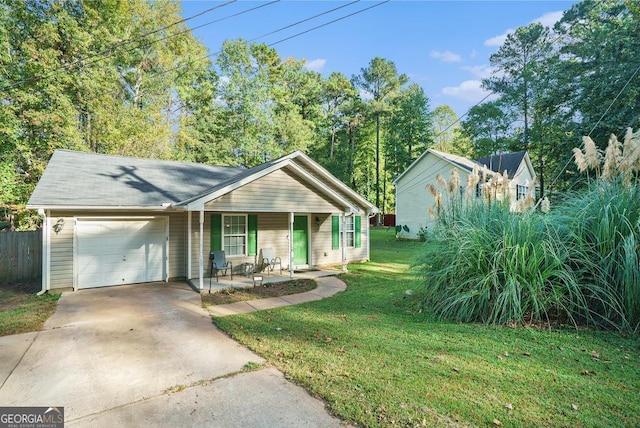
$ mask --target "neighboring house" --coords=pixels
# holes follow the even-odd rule
[[[271,247],[282,260],[283,267],[296,269],[369,260],[369,217],[377,212],[377,208],[352,190],[303,153],[297,152],[249,169],[56,150],[26,207],[38,210],[43,219],[43,290],[70,287],[74,289],[187,278],[199,289],[203,289],[203,278],[209,275],[209,252],[223,249],[239,275],[256,262],[261,248]]]
[[[509,190],[512,211],[518,208],[518,201],[527,197],[534,188],[535,172],[527,151],[522,151],[515,153],[501,154],[473,160],[431,149],[428,149],[418,158],[400,175],[393,182],[396,188],[396,225],[408,227],[409,231],[403,230],[400,235],[407,238],[417,238],[421,228],[427,228],[433,226],[434,220],[428,213],[429,208],[435,204],[434,198],[425,187],[430,184],[436,185],[436,175],[440,175],[446,180],[450,177],[452,169],[456,169],[460,177],[461,191],[465,191],[468,176],[472,173],[474,168],[485,172],[487,176],[497,173],[502,174],[506,171],[510,181]],[[477,188],[472,193],[479,196],[482,191],[482,184]]]

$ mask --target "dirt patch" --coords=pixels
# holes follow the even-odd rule
[[[296,280],[268,284],[251,288],[239,289],[232,288],[209,294],[202,294],[202,302],[204,306],[216,305],[233,303],[243,301],[296,294],[312,290],[317,287],[316,281],[309,279],[298,279]]]

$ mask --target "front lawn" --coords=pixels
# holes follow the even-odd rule
[[[305,304],[215,319],[217,325],[264,357],[287,376],[327,402],[334,414],[347,421],[363,426],[581,426],[640,426],[640,341],[638,336],[622,336],[618,334],[570,329],[547,330],[436,322],[426,313],[414,313],[416,279],[408,272],[408,265],[424,243],[395,241],[393,230],[372,230],[372,263],[349,266],[350,273],[340,277],[349,285],[347,290],[330,298]]]
[[[39,297],[35,295],[40,289],[40,284],[38,280],[37,282],[30,282],[14,284],[4,284],[0,285],[0,336],[3,336],[28,332],[40,331],[46,321],[54,312],[60,295],[48,293]]]

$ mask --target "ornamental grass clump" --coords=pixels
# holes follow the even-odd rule
[[[626,331],[640,332],[640,182],[640,133],[628,130],[623,144],[619,143],[616,137],[612,135],[605,153],[602,166],[596,165],[589,166],[599,172],[587,191],[569,198],[556,214],[556,221],[572,248],[574,262],[580,273],[582,282],[590,284],[593,294],[589,296],[589,308],[593,316],[609,326]],[[582,160],[578,154],[575,162],[579,168]]]
[[[510,212],[507,204],[484,204],[468,204],[458,217],[453,227],[439,228],[435,239],[429,240],[433,243],[426,247],[418,263],[418,268],[424,279],[421,304],[423,309],[430,311],[440,318],[468,322],[501,323],[550,323],[559,319],[575,323],[574,313],[588,316],[585,306],[586,301],[581,288],[570,268],[570,254],[562,239],[558,239],[552,227],[536,212],[517,214]]]

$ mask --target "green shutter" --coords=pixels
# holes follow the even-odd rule
[[[361,246],[361,216],[356,216],[354,222],[354,229],[355,227],[354,234],[354,242],[355,248],[360,248]]]
[[[221,214],[211,214],[210,238],[210,245],[211,251],[218,251],[222,250],[222,218]]]
[[[340,248],[340,217],[338,216],[332,216],[332,249],[336,249]]]
[[[257,242],[258,224],[257,215],[248,215],[248,228],[247,232],[248,234],[248,245],[247,249],[249,257],[257,254]]]

